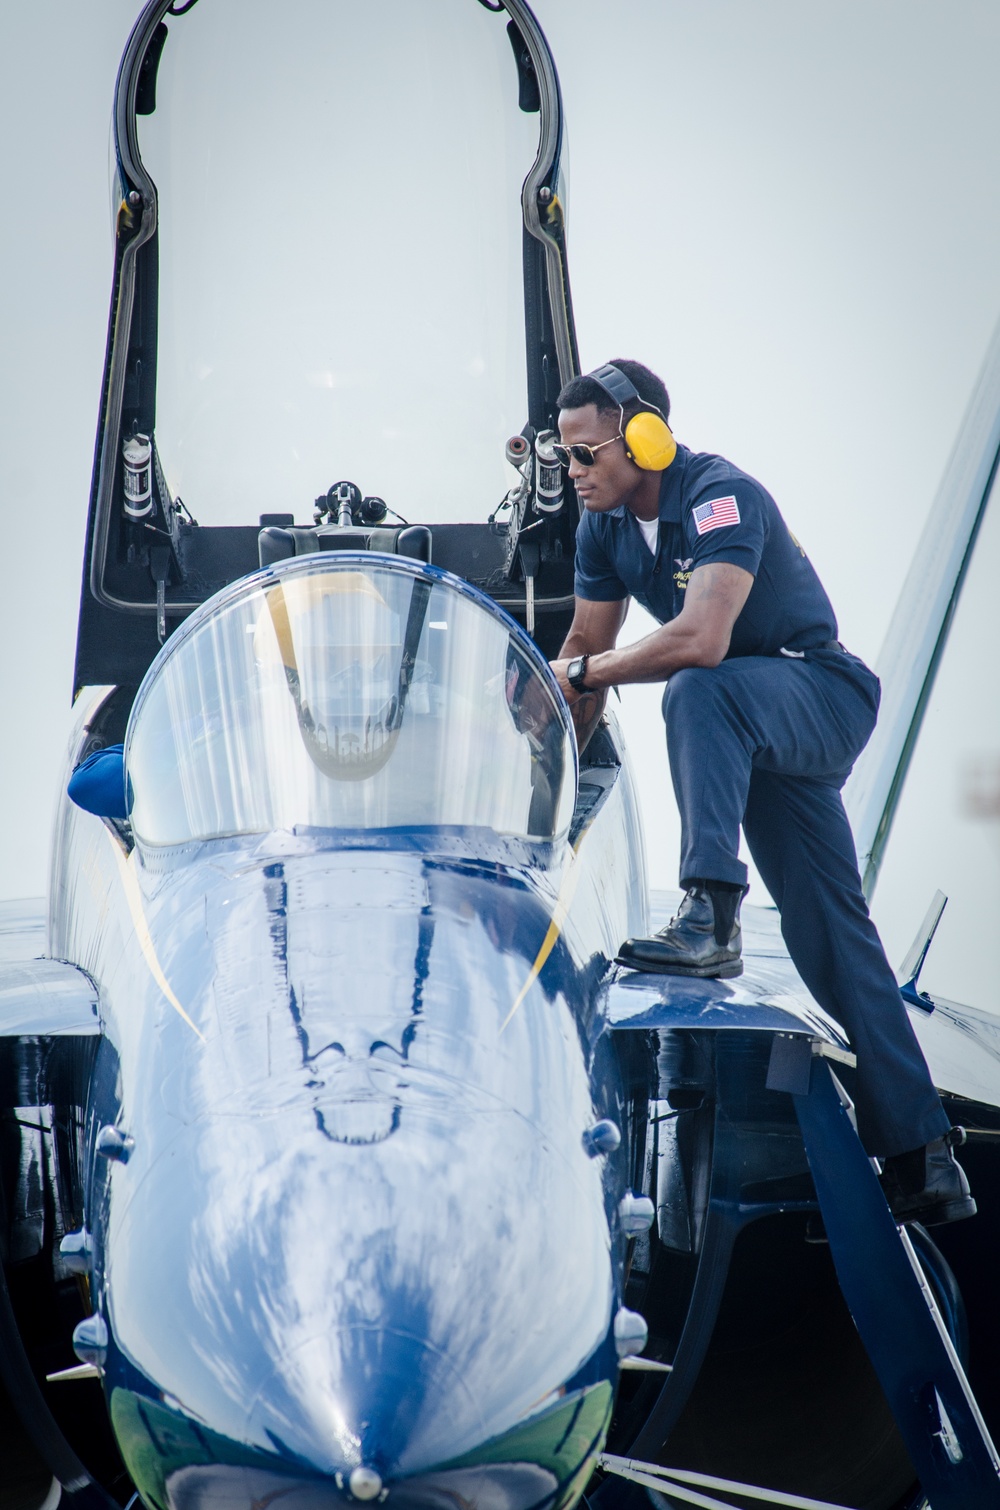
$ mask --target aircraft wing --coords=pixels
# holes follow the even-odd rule
[[[1000,1018],[993,1014],[936,996],[926,1009],[909,1005],[910,1018],[937,1087],[944,1094],[995,1106],[1000,1105]]]
[[[781,935],[777,909],[752,906],[742,909],[745,973],[734,980],[696,979],[616,968],[607,985],[609,1017],[613,1028],[679,1028],[778,1032],[820,1038],[834,1058],[850,1050],[841,1026],[814,1002],[787,954]],[[1000,1017],[941,998],[923,998],[920,1004],[906,1001],[911,1021],[939,1092],[990,1106],[1000,1106]],[[652,892],[651,922],[654,929],[662,926],[680,901],[681,893]]]
[[[46,918],[44,898],[0,902],[0,1037],[94,1035],[99,1032],[96,986],[85,972],[73,965],[44,956]]]
[[[40,958],[22,962],[0,962],[0,1038],[27,1036],[37,1037],[92,1036],[99,1034],[96,988],[87,975],[75,966],[51,959]]]

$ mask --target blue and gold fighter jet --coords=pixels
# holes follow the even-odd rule
[[[945,1244],[896,1228],[850,1122],[850,1045],[802,988],[767,910],[748,927],[747,972],[737,983],[643,976],[612,964],[621,940],[650,930],[640,814],[619,727],[609,714],[582,756],[549,666],[571,618],[576,498],[552,451],[558,388],[579,370],[566,261],[564,139],[558,80],[542,31],[524,1],[148,0],[118,72],[113,121],[115,265],[79,618],[73,726],[56,822],[47,918],[6,907],[0,984],[0,1508],[98,1510],[333,1510],[372,1502],[396,1510],[539,1510],[759,1503],[971,1510],[1000,1504],[989,1422],[1000,1418],[986,1275],[1000,1217],[996,1031],[984,1016],[915,999],[942,1062],[979,1065],[961,1105],[981,1215]],[[912,693],[890,717],[862,821],[881,833],[943,638],[936,635]],[[953,527],[960,548],[943,596],[953,602],[988,491],[986,482]],[[88,812],[66,794],[71,774],[96,758],[113,791]],[[993,474],[997,439],[970,439]]]

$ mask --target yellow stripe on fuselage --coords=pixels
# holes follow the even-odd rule
[[[556,901],[549,927],[527,977],[499,1030],[502,1034],[522,1004],[529,990],[542,970],[560,935],[578,882],[580,869],[579,856],[579,846],[584,834],[581,835],[571,853]]]
[[[125,896],[139,945],[150,972],[169,1003],[203,1043],[204,1036],[182,1006],[172,989],[159,962],[144,913],[141,893],[134,868],[135,850],[126,858],[120,846],[105,827],[106,833],[117,863]]]

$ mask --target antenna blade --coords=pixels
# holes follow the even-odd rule
[[[901,985],[910,984],[915,986],[948,899],[942,891],[937,890],[914,940],[899,970],[898,979]]]

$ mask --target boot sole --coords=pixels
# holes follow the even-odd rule
[[[977,1204],[973,1197],[963,1199],[941,1202],[907,1214],[894,1217],[898,1224],[918,1223],[926,1227],[943,1224],[968,1218],[977,1214]]]
[[[744,967],[741,959],[723,963],[698,967],[675,965],[652,961],[636,956],[620,956],[616,957],[616,962],[631,969],[643,972],[695,978],[710,978],[727,979],[742,975]]]
[[[939,1225],[967,1218],[977,1214],[977,1206],[973,1197],[969,1199],[942,1203],[921,1213],[916,1213],[903,1218],[894,1218],[900,1226],[916,1222],[923,1226]],[[817,1220],[811,1226],[807,1224],[804,1241],[811,1245],[828,1245],[829,1240],[821,1220]]]

